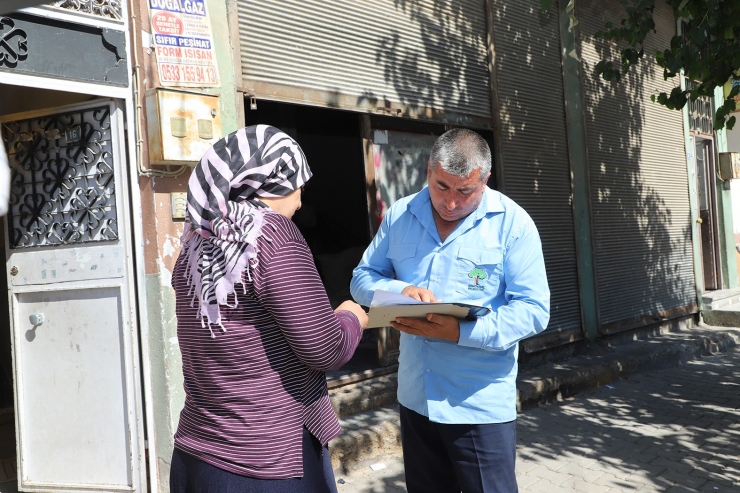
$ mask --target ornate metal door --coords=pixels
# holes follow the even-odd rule
[[[122,111],[114,101],[100,101],[39,113],[12,116],[2,122],[2,133],[12,170],[10,210],[6,219],[5,242],[12,330],[19,488],[25,491],[145,491],[142,414],[138,377],[138,351],[134,308],[131,248],[127,237],[128,195],[126,176],[122,171],[125,161]]]

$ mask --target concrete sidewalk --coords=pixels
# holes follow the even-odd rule
[[[733,349],[740,341],[738,329],[699,327],[604,349],[600,354],[576,357],[562,364],[548,365],[522,372],[518,385],[520,406],[518,475],[521,491],[702,491],[740,491],[740,468],[737,457],[740,439],[740,349]],[[400,456],[397,408],[395,404],[383,408],[362,412],[343,418],[345,431],[340,439],[332,443],[332,452],[341,491],[404,491]],[[367,392],[377,402],[383,386],[375,382],[375,393]],[[386,469],[374,471],[368,467],[377,463],[385,463]],[[549,401],[556,404],[538,408]]]
[[[646,492],[740,492],[740,346],[719,354],[689,361],[676,367],[644,372],[554,403],[524,411],[518,418],[518,453],[517,474],[520,491],[550,493],[578,492],[597,493]],[[395,451],[363,461],[350,475],[337,472],[339,493],[405,492],[401,454]],[[381,464],[386,467],[375,471],[369,466]]]

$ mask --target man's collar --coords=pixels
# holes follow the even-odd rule
[[[482,211],[483,214],[503,212],[505,211],[503,204],[501,202],[501,194],[497,191],[486,187],[483,197],[482,202],[477,209],[478,211]]]
[[[478,218],[485,216],[486,214],[504,212],[504,207],[501,201],[501,194],[497,191],[493,190],[486,186],[481,202],[473,213]],[[415,215],[420,216],[419,211],[426,211],[428,207],[432,207],[428,188],[428,184],[408,203],[408,210]]]
[[[428,184],[419,192],[416,195],[409,203],[407,207],[410,212],[418,217],[420,210],[424,210],[425,205],[428,204],[431,206],[431,202],[428,188]]]

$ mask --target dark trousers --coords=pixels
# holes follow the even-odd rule
[[[302,448],[303,456],[303,477],[271,480],[251,478],[228,472],[200,460],[177,449],[173,453],[170,476],[170,493],[337,493],[328,447],[322,449],[318,440],[304,427]]]
[[[402,443],[407,491],[411,493],[493,493],[518,493],[515,471],[516,445],[516,422],[471,425],[467,424],[441,424],[432,422],[426,417],[401,406],[400,411]]]

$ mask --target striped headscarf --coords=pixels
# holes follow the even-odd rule
[[[188,184],[188,203],[187,220],[182,237],[183,250],[180,255],[187,255],[186,273],[194,303],[199,302],[199,313],[203,325],[217,324],[225,331],[221,322],[220,305],[236,306],[235,284],[243,284],[242,278],[257,261],[257,239],[261,234],[264,214],[269,210],[259,199],[287,196],[305,184],[312,175],[301,148],[291,137],[274,127],[267,125],[256,125],[240,129],[217,141],[205,154],[193,171]],[[233,294],[233,305],[228,304],[228,297]]]

